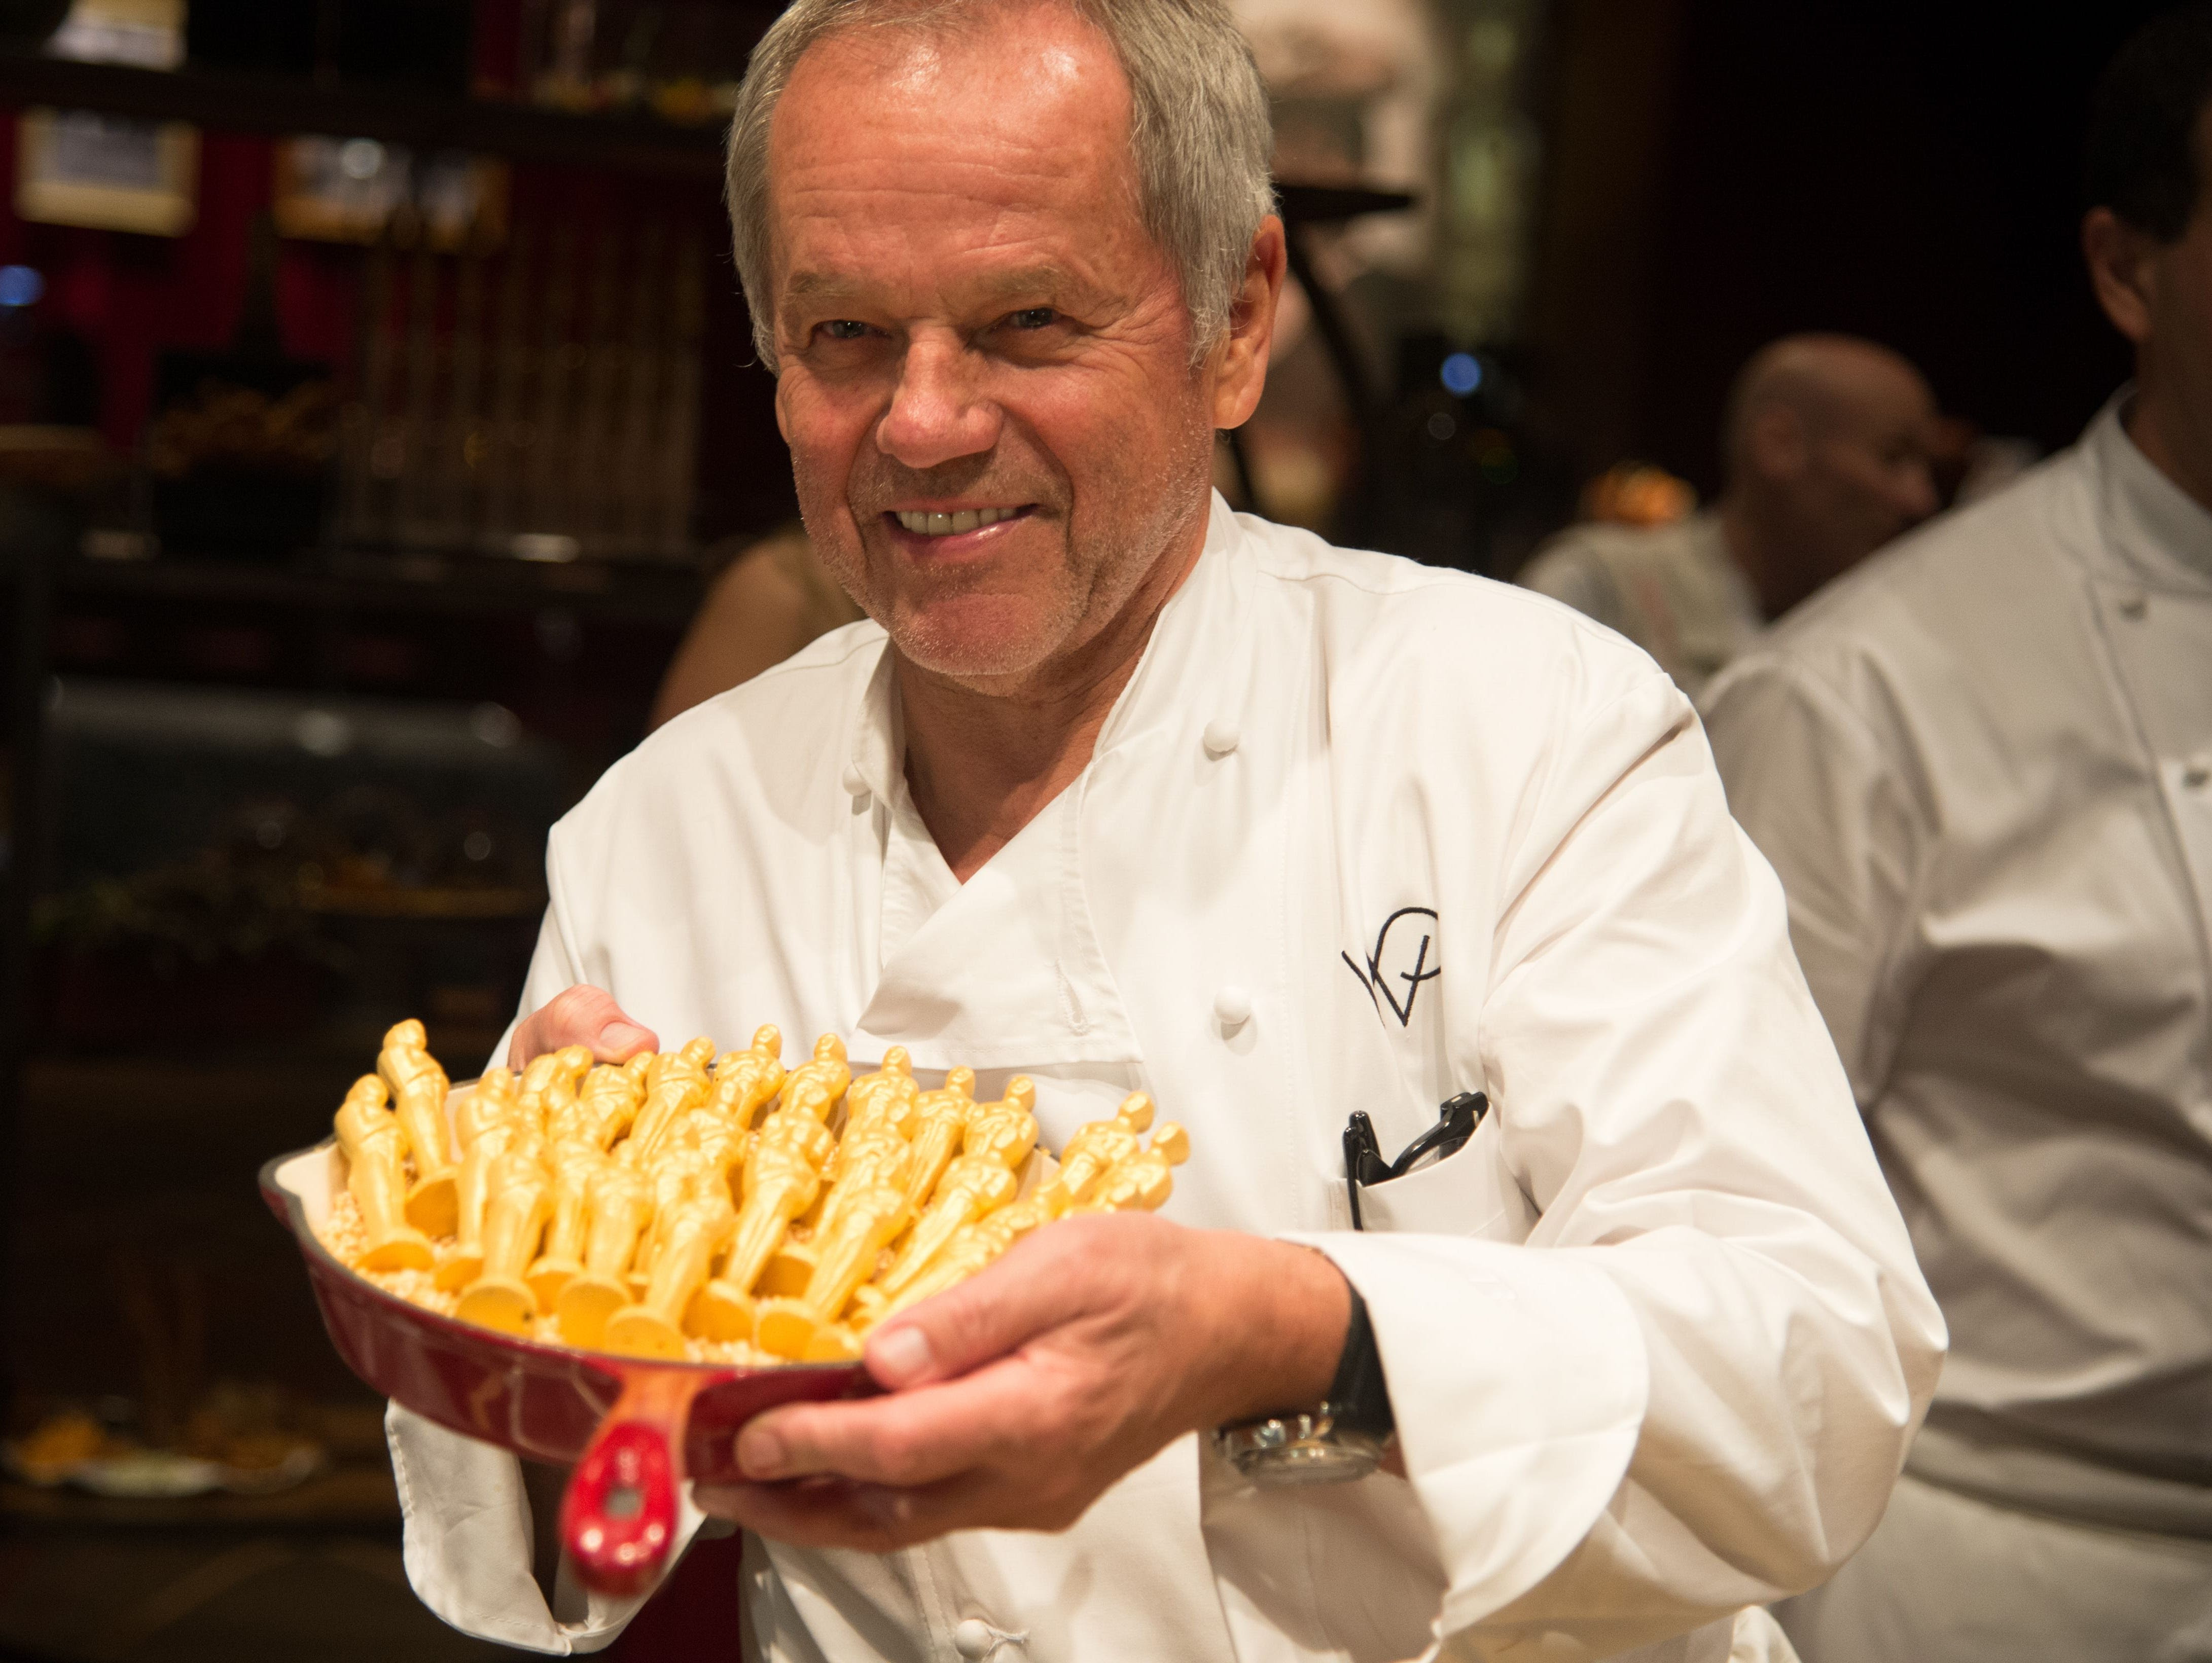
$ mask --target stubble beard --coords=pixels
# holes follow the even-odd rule
[[[884,536],[878,511],[814,489],[810,468],[793,452],[794,477],[803,519],[817,552],[846,592],[888,633],[902,657],[923,670],[960,682],[1000,682],[1034,671],[1096,636],[1129,604],[1153,566],[1167,556],[1197,503],[1202,511],[1211,488],[1212,434],[1209,429],[1180,434],[1168,476],[1145,481],[1125,477],[1097,487],[1109,499],[1150,503],[1144,513],[1080,530],[1066,481],[1042,506],[1061,526],[1064,554],[1054,564],[1048,587],[994,603],[987,598],[998,572],[951,573],[933,576],[919,604],[884,575],[890,559],[878,567],[868,557],[869,535]],[[975,478],[954,483],[940,474],[938,487],[955,491],[973,487]]]

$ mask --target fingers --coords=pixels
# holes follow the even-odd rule
[[[629,1019],[607,991],[579,984],[562,992],[520,1024],[510,1047],[507,1066],[519,1071],[534,1058],[571,1044],[590,1047],[597,1061],[617,1064],[641,1052],[658,1050],[658,1040],[652,1031]]]
[[[879,1384],[894,1390],[954,1377],[1012,1351],[1033,1338],[1072,1319],[1088,1302],[1086,1271],[1115,1250],[1100,1235],[1124,1236],[1139,1220],[1101,1217],[1065,1220],[1018,1243],[1006,1255],[980,1273],[880,1324],[869,1333],[866,1355],[868,1369]]]
[[[951,1382],[860,1402],[783,1407],[758,1416],[740,1433],[736,1449],[740,1467],[750,1480],[770,1481],[820,1475],[908,1489],[941,1481],[994,1460],[1022,1446],[1038,1413],[1041,1392],[1048,1388],[1033,1367],[1009,1359]]]

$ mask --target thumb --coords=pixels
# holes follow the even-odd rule
[[[1087,1221],[1069,1220],[1038,1230],[977,1274],[884,1320],[868,1332],[864,1357],[870,1375],[886,1389],[896,1390],[964,1375],[1017,1349],[1079,1314],[1087,1303],[1086,1256],[1073,1238],[1087,1235]]]
[[[509,1066],[518,1071],[537,1056],[572,1045],[586,1045],[599,1062],[619,1063],[641,1052],[658,1048],[654,1034],[629,1019],[608,992],[583,983],[567,988],[532,1015],[519,1027],[510,1048]]]

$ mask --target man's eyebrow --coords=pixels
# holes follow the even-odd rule
[[[1063,266],[1044,264],[983,276],[960,286],[960,293],[986,300],[1048,294],[1089,294],[1091,286]],[[866,280],[839,273],[803,270],[793,273],[785,280],[780,298],[785,304],[809,304],[860,297],[869,287]]]

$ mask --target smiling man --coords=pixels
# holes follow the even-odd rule
[[[1936,1369],[1942,1331],[1789,946],[1780,890],[1731,821],[1690,707],[1648,658],[1552,602],[1236,517],[1207,489],[1213,434],[1249,416],[1261,389],[1285,255],[1268,185],[1266,105],[1249,56],[1218,0],[799,0],[755,53],[731,135],[729,192],[737,248],[813,542],[871,618],[672,723],[612,770],[552,839],[550,909],[511,1056],[581,1041],[613,1059],[666,1035],[842,1033],[859,1058],[906,1045],[920,1065],[1031,1075],[1049,1145],[1136,1088],[1188,1126],[1194,1152],[1163,1215],[1088,1216],[1041,1229],[974,1280],[873,1328],[866,1362],[887,1396],[763,1415],[739,1440],[747,1484],[695,1499],[746,1528],[747,1655],[782,1660],[1396,1660],[1420,1654],[1720,1659],[1781,1642],[1752,1605],[1826,1576],[1875,1525]],[[394,1410],[410,1575],[434,1609],[473,1632],[556,1653],[606,1644],[630,1606],[538,1592],[517,1463]],[[1388,1153],[1430,1129],[1443,1100],[1480,1089],[1495,1106],[1462,1148],[1363,1193],[1358,1230],[1342,1166],[1347,1116],[1370,1115]]]

